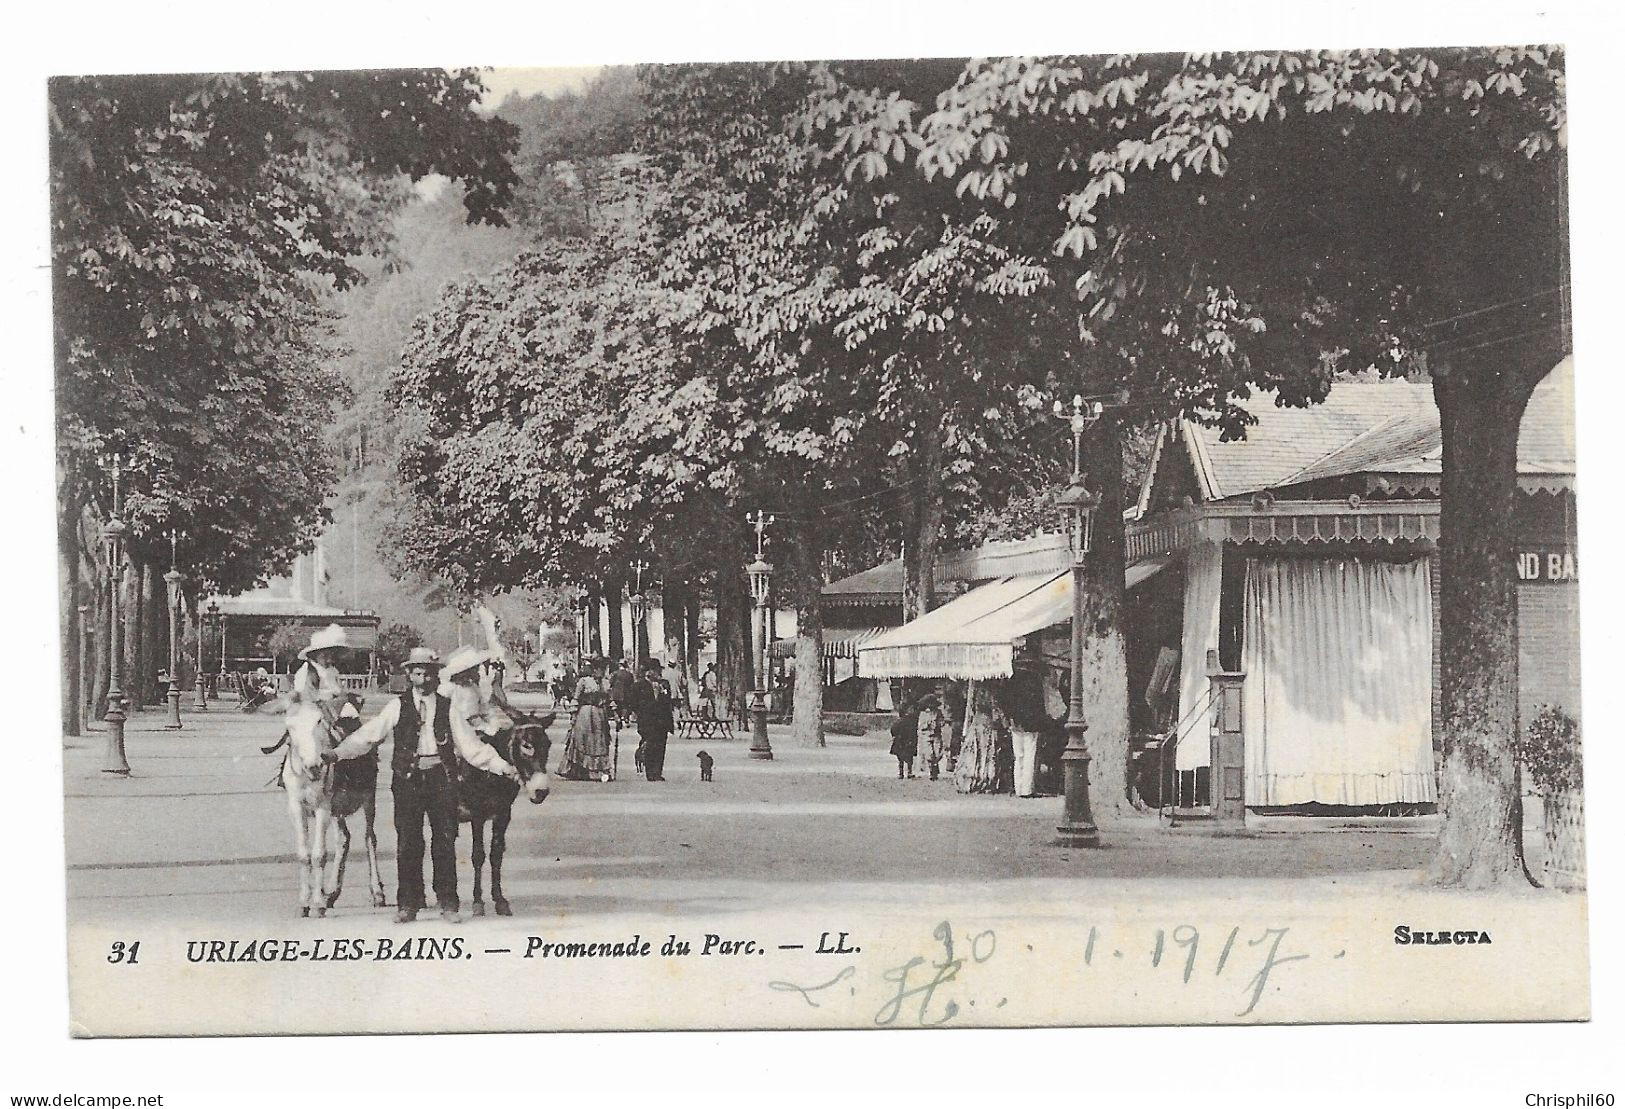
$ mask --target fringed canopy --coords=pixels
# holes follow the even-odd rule
[[[1014,645],[1033,632],[1070,620],[1072,609],[1072,581],[1070,571],[1003,578],[978,588],[908,624],[892,630],[861,647],[859,656],[862,673],[875,678],[928,677],[979,680],[1012,676]],[[1125,586],[1133,587],[1163,568],[1170,559],[1160,558],[1139,563],[1126,570]]]

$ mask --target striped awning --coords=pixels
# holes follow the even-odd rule
[[[980,680],[1012,676],[1015,644],[1032,633],[1072,619],[1072,574],[1065,572],[1007,577],[980,587],[865,645],[860,659],[863,674],[874,678],[937,677]],[[1168,565],[1171,559],[1164,557],[1133,564],[1125,570],[1125,588],[1134,588]]]
[[[865,644],[892,629],[882,627],[870,627],[857,629],[824,629],[822,640],[822,656],[829,658],[856,658],[859,649]],[[776,640],[770,647],[770,656],[776,658],[792,658],[795,654],[799,636]]]

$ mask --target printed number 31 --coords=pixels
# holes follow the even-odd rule
[[[111,964],[126,963],[130,965],[136,965],[140,941],[133,942],[127,946],[123,941],[113,942],[106,959]]]

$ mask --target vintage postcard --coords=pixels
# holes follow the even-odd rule
[[[1566,53],[1560,45],[1493,43],[1452,47],[495,69],[57,75],[48,83],[68,979],[74,1036],[123,1037],[561,1030],[817,1029],[1587,1020],[1591,1013],[1581,741],[1575,403],[1569,251]]]

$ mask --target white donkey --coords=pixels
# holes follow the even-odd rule
[[[350,839],[347,826],[343,827],[342,851],[335,852],[334,822],[355,811],[362,790],[338,779],[357,777],[335,767],[334,749],[342,738],[338,725],[349,720],[360,724],[356,697],[344,693],[335,663],[349,645],[343,628],[334,624],[316,633],[301,656],[307,663],[295,674],[283,741],[288,745],[280,780],[286,792],[294,831],[300,883],[301,916],[325,916],[340,892]],[[369,884],[375,905],[384,903],[376,856],[376,842],[372,826],[376,765],[374,761],[371,776],[365,781],[368,859],[371,872]],[[335,793],[342,793],[342,809],[335,810]],[[331,880],[328,871],[335,862]]]
[[[294,828],[298,873],[301,916],[326,916],[329,900],[328,866],[333,854],[330,834],[332,830],[335,765],[330,753],[336,745],[332,730],[317,707],[307,703],[290,712],[287,723],[288,751],[280,774]]]
[[[300,880],[301,916],[322,916],[337,902],[342,890],[352,839],[347,818],[359,813],[363,820],[364,845],[368,867],[368,891],[374,907],[387,904],[377,853],[376,820],[376,785],[379,768],[377,753],[336,763],[331,754],[336,744],[332,727],[315,712],[291,716],[284,740],[289,748],[280,776],[293,822]],[[345,705],[344,716],[354,713],[353,703]]]

